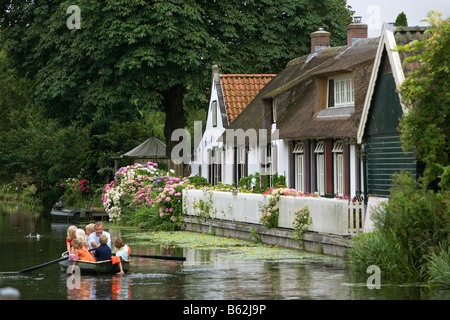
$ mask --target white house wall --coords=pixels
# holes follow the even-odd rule
[[[207,118],[204,132],[201,140],[195,151],[197,157],[196,161],[191,163],[191,172],[194,174],[200,174],[200,166],[201,168],[201,176],[207,178],[208,178],[208,173],[210,161],[209,156],[208,150],[212,150],[213,148],[217,147],[221,148],[223,144],[218,142],[217,141],[225,129],[223,125],[219,104],[219,100],[216,86],[213,79],[212,84],[211,96],[210,98]],[[213,101],[217,101],[216,107],[217,109],[217,126],[213,128],[213,114],[212,110],[213,106]]]

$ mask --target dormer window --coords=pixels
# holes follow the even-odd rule
[[[328,82],[328,108],[333,107],[341,107],[354,106],[354,96],[353,77],[349,76],[330,78]]]

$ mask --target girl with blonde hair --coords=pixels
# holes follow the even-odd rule
[[[78,228],[74,225],[70,225],[67,231],[66,245],[67,243],[67,250],[69,254],[72,253],[72,240],[76,239],[76,232]]]

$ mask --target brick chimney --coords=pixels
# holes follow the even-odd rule
[[[366,24],[362,24],[361,21],[361,16],[354,16],[354,20],[353,23],[347,26],[347,47],[351,47],[356,40],[363,38],[367,38],[368,36],[368,25]]]
[[[319,27],[318,31],[313,32],[310,36],[311,38],[311,53],[314,53],[319,51],[322,49],[327,48],[331,46],[330,33],[331,32],[324,31],[324,29]]]

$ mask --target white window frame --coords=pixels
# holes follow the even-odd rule
[[[293,152],[295,156],[295,182],[296,190],[301,192],[305,192],[305,165],[304,148],[305,144],[301,142],[297,142],[294,147]]]
[[[302,153],[297,153],[296,156],[296,190],[300,192],[305,192],[305,175],[304,154]]]
[[[342,76],[338,77],[328,78],[334,81],[334,89],[333,91],[334,95],[334,106],[328,106],[328,108],[345,107],[354,106],[354,85],[352,76]],[[326,103],[328,104],[329,99]],[[329,86],[330,81],[328,81]],[[328,93],[329,95],[329,88]]]
[[[334,165],[336,169],[335,171],[334,178],[335,182],[334,180],[335,193],[339,196],[344,196],[344,159],[343,152],[344,146],[342,141],[338,141],[334,143],[333,149],[332,151],[334,155]]]
[[[317,184],[317,190],[320,196],[326,195],[325,194],[325,155],[324,151],[325,143],[321,141],[317,143],[314,153],[316,154],[316,166],[317,180],[316,178]]]

